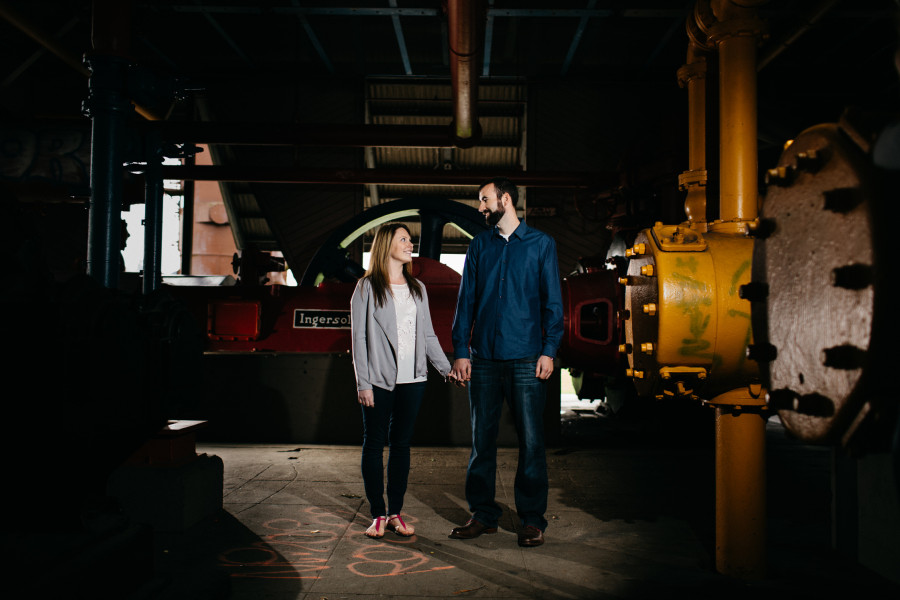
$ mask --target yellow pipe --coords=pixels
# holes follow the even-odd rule
[[[755,9],[765,0],[708,0],[710,11],[696,9],[697,28],[708,33],[708,41],[716,46],[719,64],[719,97],[720,175],[719,222],[710,225],[711,230],[723,233],[744,234],[758,215],[757,78],[757,45],[764,29]],[[766,513],[765,442],[765,421],[766,407],[762,389],[753,394],[748,388],[738,388],[715,397],[710,403],[715,408],[716,470],[716,568],[720,573],[742,579],[758,579],[765,576]],[[714,25],[700,22],[712,12]]]
[[[747,233],[749,223],[757,218],[759,201],[757,179],[758,166],[757,121],[757,47],[765,26],[758,16],[756,8],[767,0],[709,0],[710,11],[695,11],[699,19],[712,13],[714,24],[703,23],[701,28],[708,32],[709,42],[715,46],[719,60],[720,166],[720,191],[719,210],[721,223],[717,223],[713,229],[724,232]]]
[[[716,568],[719,573],[745,580],[765,578],[766,509],[765,427],[766,423],[764,393],[761,389],[755,398],[746,387],[730,391],[720,395],[710,402],[715,408],[716,452]]]
[[[685,202],[685,213],[692,226],[701,231],[706,231],[706,188],[708,179],[706,167],[706,85],[707,63],[702,49],[692,41],[689,46],[686,64],[678,72],[679,85],[687,88],[688,94],[689,128],[689,159],[688,170],[679,176],[679,189],[687,192]]]
[[[718,41],[720,89],[720,155],[721,177],[720,218],[724,223],[746,223],[757,218],[758,191],[757,178],[758,166],[757,123],[756,36],[737,34],[724,37]]]

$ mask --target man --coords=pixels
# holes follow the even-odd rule
[[[518,198],[517,188],[507,178],[493,178],[479,189],[479,208],[492,228],[473,238],[467,253],[452,332],[455,359],[450,377],[460,382],[468,381],[473,443],[466,479],[466,496],[472,516],[466,524],[452,530],[450,538],[468,539],[495,532],[502,512],[495,500],[497,437],[504,396],[515,422],[520,448],[514,489],[517,512],[520,519],[519,546],[541,546],[547,522],[544,516],[547,504],[548,484],[543,429],[546,381],[554,371],[553,361],[563,332],[563,317],[556,247],[553,238],[519,221],[515,209]]]

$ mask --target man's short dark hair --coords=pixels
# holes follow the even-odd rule
[[[518,190],[516,185],[511,182],[507,177],[495,177],[484,182],[478,187],[479,194],[482,189],[491,184],[493,184],[496,188],[498,201],[504,194],[509,193],[514,208],[516,207],[518,199]]]

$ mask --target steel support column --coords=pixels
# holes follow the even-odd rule
[[[143,265],[142,292],[147,295],[158,289],[161,283],[161,269],[163,218],[163,198],[162,159],[159,144],[151,142],[148,146],[147,168],[145,174],[144,260]]]
[[[91,190],[88,232],[87,273],[107,288],[116,288],[118,283],[121,230],[122,188],[124,149],[127,121],[134,108],[122,93],[128,64],[126,60],[110,55],[90,56],[86,61],[91,73],[89,84],[89,97],[84,104],[84,113],[92,119],[90,186]]]

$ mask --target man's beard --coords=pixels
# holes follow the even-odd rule
[[[505,210],[502,206],[498,210],[489,212],[485,216],[487,224],[491,227],[496,226],[505,214]]]

